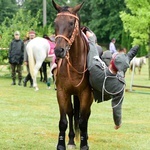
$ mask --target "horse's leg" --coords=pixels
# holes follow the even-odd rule
[[[65,139],[65,134],[67,127],[67,123],[68,125],[67,121],[66,114],[62,112],[60,112],[61,114],[59,124],[59,135],[58,139],[57,150],[66,150]]]
[[[87,94],[88,93],[90,93],[90,91],[85,92],[84,95],[83,93],[81,98],[80,96],[80,116],[79,120],[80,136],[80,150],[89,150],[88,141],[87,142],[88,138],[87,128],[88,126],[88,120],[91,112],[90,107],[92,103],[92,96]]]
[[[139,72],[139,76],[141,72],[141,67],[138,68]]]
[[[68,149],[75,149],[76,147],[74,140],[75,134],[73,128],[73,114],[74,116],[73,107],[71,102],[71,98],[68,104],[68,111],[69,125],[69,132],[68,137],[69,135]]]
[[[40,73],[40,81],[44,80],[43,79],[42,72],[43,72],[42,69],[43,71],[42,67],[39,69]]]
[[[34,69],[33,82],[33,86],[35,89],[35,91],[39,90],[38,86],[37,85],[37,79],[36,78],[39,70],[42,65],[42,62],[38,62],[40,63],[36,63]]]
[[[43,82],[47,82],[47,63],[45,62],[43,62],[42,67],[43,65],[43,70],[44,78]]]
[[[69,104],[68,102],[71,98],[70,99],[68,94],[67,96],[63,91],[58,90],[60,91],[57,91],[57,97],[60,111],[60,115],[59,128],[59,135],[58,139],[57,150],[66,150],[65,138],[65,134],[67,127],[68,124],[66,115],[67,113],[68,111],[69,113],[68,108]]]
[[[49,77],[47,81],[47,85],[49,89],[50,89],[52,77],[51,66],[52,68],[52,62],[49,62],[50,66],[49,75]]]

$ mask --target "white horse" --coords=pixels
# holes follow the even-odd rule
[[[130,65],[130,70],[132,71],[133,70],[133,66],[135,66],[134,71],[137,67],[140,75],[141,72],[141,69],[144,63],[145,65],[146,63],[146,57],[144,56],[142,57],[135,57],[131,60]]]
[[[54,47],[52,48],[51,42],[48,40],[44,38],[38,37],[37,37],[33,39],[27,44],[27,49],[28,59],[29,63],[30,73],[33,79],[33,86],[37,92],[37,90],[39,90],[37,83],[37,78],[36,80],[38,72],[43,62],[46,61],[50,62],[50,69],[49,78],[51,81],[52,77],[51,68],[53,67],[55,60]],[[50,84],[49,82],[49,86],[50,88]]]

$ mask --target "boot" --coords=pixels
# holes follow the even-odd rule
[[[21,86],[21,79],[19,79],[18,85]]]
[[[13,81],[11,85],[16,85],[15,79],[13,79]]]
[[[23,81],[23,86],[26,87],[27,86],[27,82],[26,77]]]

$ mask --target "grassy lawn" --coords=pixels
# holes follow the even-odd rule
[[[47,91],[46,84],[42,83],[38,81],[39,86],[40,90],[36,93],[32,88],[20,86],[11,86],[11,79],[9,75],[9,71],[4,69],[0,65],[0,133],[0,150],[55,150],[57,142],[58,135],[58,131],[59,113],[56,96],[56,92],[53,88],[53,84],[51,89]],[[150,150],[150,89],[133,88],[136,92],[126,92],[123,107],[123,122],[122,127],[118,130],[114,130],[114,122],[113,124],[111,105],[110,101],[98,104],[94,102],[92,106],[92,112],[89,121],[89,142],[90,150]],[[136,74],[134,77],[134,84],[146,85],[150,85],[150,80],[148,80],[148,66],[143,66],[141,75]],[[126,74],[126,79],[127,83],[126,88],[129,89],[130,87],[131,74],[128,71]],[[79,141],[76,141],[77,149],[79,149]],[[68,135],[68,129],[67,132]]]

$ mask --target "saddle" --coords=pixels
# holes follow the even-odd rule
[[[51,40],[47,40],[50,46],[50,48],[48,52],[48,57],[52,57],[56,54],[54,54],[54,49],[56,45],[55,43],[50,41]]]

